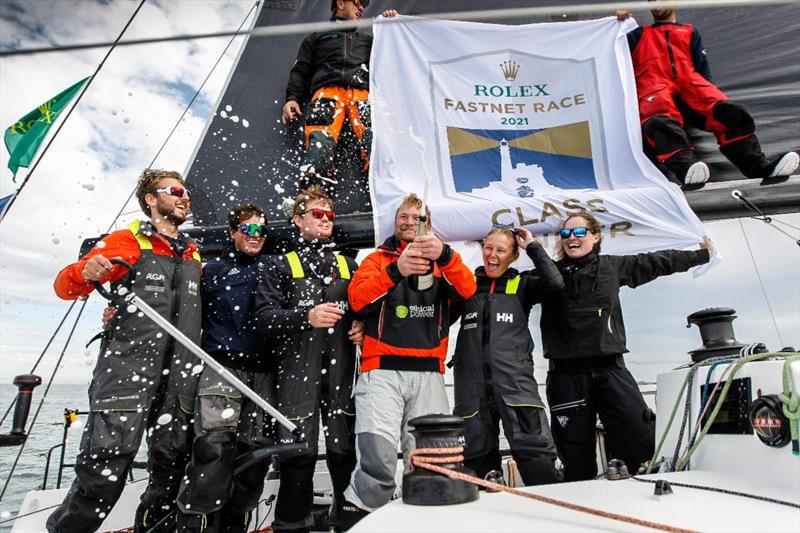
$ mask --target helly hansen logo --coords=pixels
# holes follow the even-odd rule
[[[497,313],[496,317],[496,321],[499,322],[504,322],[513,323],[513,318],[514,318],[512,313]]]
[[[154,273],[147,273],[146,278],[144,279],[151,281],[162,281],[162,283],[165,279],[165,275],[164,274]]]
[[[338,300],[340,301],[334,301],[333,303],[337,305],[341,310],[345,311],[345,312],[349,310],[349,304],[348,302],[343,300]]]
[[[187,286],[188,292],[191,295],[197,295],[198,293],[198,283],[195,281],[191,281],[191,280],[187,282]]]

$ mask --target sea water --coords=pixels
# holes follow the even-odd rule
[[[47,452],[53,447],[61,444],[64,431],[64,409],[87,411],[88,407],[87,383],[53,384],[44,400],[35,425],[31,431],[0,505],[1,521],[16,514],[27,492],[39,489],[43,486]],[[86,418],[80,415],[67,432],[65,463],[74,464]],[[5,484],[21,446],[0,447],[0,486]],[[17,394],[17,388],[9,383],[14,377],[3,374],[0,386],[0,415],[4,413]],[[61,449],[57,447],[52,454],[46,488],[55,489],[58,475],[58,464]],[[35,388],[27,427],[29,427],[42,401],[46,385]],[[60,487],[68,487],[74,478],[74,469],[64,468]],[[1,433],[10,433],[13,417],[13,408],[0,428]],[[143,442],[137,457],[138,462],[146,460],[146,446]],[[134,479],[146,477],[145,470],[134,470]],[[14,523],[0,524],[0,531],[9,531]]]

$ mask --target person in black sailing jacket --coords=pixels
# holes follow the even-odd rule
[[[561,231],[561,259],[556,263],[564,279],[564,290],[549,294],[542,303],[541,331],[545,358],[550,359],[546,389],[553,435],[564,469],[565,481],[589,480],[596,475],[595,440],[596,419],[598,415],[604,426],[609,456],[624,461],[632,473],[654,453],[655,417],[645,402],[634,379],[624,365],[623,354],[627,352],[625,332],[618,290],[623,286],[635,288],[662,276],[685,271],[709,261],[714,246],[706,236],[696,251],[667,250],[624,256],[600,255],[602,226],[593,215],[584,212],[567,217]]]
[[[177,531],[182,532],[245,532],[250,519],[250,512],[257,504],[262,492],[268,463],[263,461],[234,476],[235,460],[237,456],[274,441],[272,419],[223,379],[212,368],[205,366],[200,376],[195,408],[193,453],[177,498]],[[251,203],[231,207],[228,217],[231,246],[222,256],[208,262],[204,267],[201,281],[202,319],[201,347],[260,396],[272,402],[274,394],[272,369],[273,357],[264,339],[256,330],[252,315],[255,289],[264,269],[265,259],[260,254],[265,241],[266,221],[262,209]]]
[[[105,329],[89,392],[90,408],[75,464],[76,477],[64,501],[47,519],[47,530],[52,533],[76,533],[96,531],[119,499],[144,434],[148,445],[148,483],[136,512],[134,532],[173,530],[166,522],[155,528],[156,524],[173,510],[177,491],[191,450],[193,401],[196,393],[199,360],[143,314],[124,307],[116,311]],[[64,268],[57,276],[54,287],[59,298],[72,299],[89,295],[94,289],[92,282],[111,283],[116,290],[124,281],[128,270],[108,260],[118,257],[135,266],[136,273],[131,286],[138,296],[195,342],[200,340],[201,316],[199,286],[201,270],[197,244],[178,232],[178,228],[186,220],[191,202],[180,172],[146,168],[137,184],[136,196],[149,221],[136,221],[127,228],[113,232],[102,239],[80,260]]]
[[[561,481],[561,474],[555,468],[556,453],[533,371],[532,349],[533,343],[528,325],[528,317],[531,309],[545,291],[557,291],[563,287],[562,277],[552,260],[527,229],[496,225],[488,234],[483,244],[483,266],[476,269],[477,292],[462,304],[460,329],[454,356],[455,414],[465,418],[465,465],[482,478],[501,467],[498,438],[500,419],[519,472],[525,485],[535,485]],[[519,256],[519,247],[533,260],[535,269],[521,274],[510,266]]]
[[[368,167],[371,144],[371,123],[368,99],[370,58],[372,46],[372,35],[352,29],[314,32],[303,40],[290,74],[286,90],[286,100],[282,112],[283,123],[301,117],[301,103],[310,101],[304,128],[304,144],[306,152],[302,168],[304,181],[321,180],[335,185],[333,162],[335,149],[346,121],[358,140],[364,168]],[[338,21],[359,20],[370,0],[331,0],[331,20]],[[386,10],[381,15],[388,18],[398,15],[395,10]]]
[[[312,524],[313,478],[316,460],[320,413],[325,434],[327,462],[335,495],[328,521],[333,528],[338,526],[343,493],[356,462],[354,443],[355,407],[351,395],[355,373],[355,347],[363,340],[363,326],[349,309],[346,289],[357,266],[354,260],[332,252],[333,202],[322,187],[313,184],[295,198],[293,221],[301,236],[297,251],[271,257],[257,288],[255,314],[260,333],[273,339],[277,361],[277,408],[299,427],[310,448],[308,454],[298,457],[280,459],[280,484],[273,527],[276,532],[306,532]],[[293,436],[279,427],[280,442],[294,442]]]

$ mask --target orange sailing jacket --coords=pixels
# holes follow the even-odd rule
[[[73,300],[91,293],[94,289],[93,284],[83,278],[82,271],[86,263],[91,257],[101,254],[107,258],[119,257],[133,266],[139,258],[143,249],[151,249],[155,255],[176,256],[167,240],[155,231],[152,225],[148,222],[135,221],[127,229],[115,231],[101,239],[90,251],[76,262],[67,266],[59,272],[54,283],[55,293],[61,298],[67,300]],[[197,244],[191,240],[187,240],[187,245],[181,256],[183,259],[196,260],[200,267],[200,259]],[[120,280],[127,272],[125,268],[115,264],[113,269],[99,281],[114,283]]]
[[[441,257],[434,264],[434,285],[426,291],[415,291],[409,287],[408,280],[400,274],[396,262],[407,243],[391,237],[374,252],[364,259],[348,287],[349,300],[353,311],[365,315],[365,337],[362,349],[361,371],[366,372],[377,368],[394,370],[433,371],[444,373],[444,361],[447,350],[451,303],[469,298],[477,290],[474,277],[468,267],[462,262],[459,254],[446,245]]]

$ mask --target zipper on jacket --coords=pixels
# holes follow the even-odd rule
[[[378,332],[378,341],[381,341],[382,337],[382,333],[384,318],[385,309],[386,305],[385,301],[381,303],[381,310],[379,315]]]
[[[678,74],[674,58],[673,49],[669,39],[669,31],[664,32],[668,54],[672,71],[672,77],[676,79]]]

